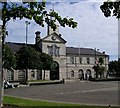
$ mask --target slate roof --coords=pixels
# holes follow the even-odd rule
[[[95,50],[91,48],[80,48],[70,47],[66,47],[66,54],[69,55],[80,55],[78,54],[83,55],[93,55],[93,57],[96,53],[97,57],[98,55],[101,56],[108,56],[108,55],[97,51],[95,52]]]
[[[91,48],[80,48],[70,47],[66,47],[66,54],[69,55],[80,55],[78,54],[83,55],[93,55],[94,57],[95,53],[95,50]],[[25,43],[18,43],[6,42],[6,43],[10,49],[14,52],[17,52],[21,47],[25,46]],[[40,47],[39,50],[38,47],[37,48],[35,44],[27,44],[27,46],[30,46],[38,50],[41,51]],[[97,55],[102,56],[107,56],[109,55],[96,51],[96,55],[99,56]]]
[[[18,43],[6,42],[6,44],[13,52],[17,52],[21,47],[25,46],[25,43]],[[27,44],[27,46],[31,46],[31,47],[35,48],[37,47],[33,44]]]

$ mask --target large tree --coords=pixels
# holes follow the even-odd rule
[[[4,43],[5,33],[6,29],[5,29],[7,22],[11,20],[12,18],[15,21],[18,17],[21,21],[21,19],[26,18],[32,20],[33,20],[38,24],[43,27],[44,27],[44,22],[48,24],[50,26],[55,30],[56,28],[55,22],[57,21],[59,22],[61,26],[65,27],[65,25],[69,25],[68,26],[73,28],[77,27],[77,22],[73,21],[73,18],[71,18],[67,19],[66,17],[64,18],[61,17],[58,13],[54,11],[50,12],[47,12],[45,6],[46,8],[46,4],[43,0],[43,2],[21,2],[17,3],[13,2],[1,2],[2,6],[2,18],[1,18],[3,22],[2,29],[3,34],[2,35],[2,44],[3,48],[2,48],[4,52]],[[54,17],[54,20],[50,20],[52,19],[49,17]],[[2,82],[0,82],[1,84],[2,86]],[[0,103],[1,105],[1,101],[0,99]],[[3,77],[0,78],[3,79]]]
[[[42,68],[41,64],[42,64],[40,60],[39,59],[39,52],[38,52],[33,48],[29,46],[24,46],[23,48],[22,46],[16,54],[16,69],[21,69],[21,70],[25,69],[26,71],[26,82],[28,79],[28,69],[36,69],[40,68],[40,65]]]

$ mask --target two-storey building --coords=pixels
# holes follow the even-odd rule
[[[90,76],[92,76],[94,78],[96,73],[95,72],[93,68],[93,67],[99,58],[103,58],[104,62],[103,64],[106,69],[108,69],[109,57],[105,52],[101,52],[95,50],[97,49],[87,48],[83,48],[67,47],[66,44],[67,41],[63,39],[62,35],[60,34],[59,33],[59,27],[54,31],[50,28],[52,27],[48,27],[48,31],[47,36],[46,36],[43,38],[41,38],[40,33],[38,30],[36,33],[35,44],[30,45],[33,46],[37,45],[38,46],[40,50],[39,51],[43,52],[52,56],[54,61],[53,65],[56,67],[55,70],[46,71],[45,78],[46,79],[54,80],[65,79],[78,79],[82,77],[82,79],[86,79]],[[7,72],[7,74],[5,75],[8,80],[21,80],[25,78],[25,72],[22,70],[14,70],[17,72]],[[34,70],[29,70],[28,76],[28,80],[32,80],[43,79],[44,73],[42,70],[36,70],[32,69]],[[17,43],[13,43],[7,42],[8,46],[15,52],[20,49],[19,48],[23,46],[25,44]],[[105,71],[103,76],[107,75],[106,74],[106,71]],[[13,77],[10,77],[11,76]]]

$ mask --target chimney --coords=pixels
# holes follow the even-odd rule
[[[41,32],[40,31],[36,31],[35,34],[36,34],[35,43],[35,44],[39,43],[40,39],[40,34]]]

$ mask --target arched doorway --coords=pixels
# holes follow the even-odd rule
[[[50,75],[50,80],[59,80],[59,65],[55,60],[51,66]]]
[[[78,77],[80,80],[84,80],[84,73],[82,69],[79,69],[78,73]]]
[[[86,80],[90,78],[91,76],[91,70],[89,69],[88,68],[85,74],[85,78]]]
[[[72,69],[71,74],[71,78],[74,78],[74,71]]]

